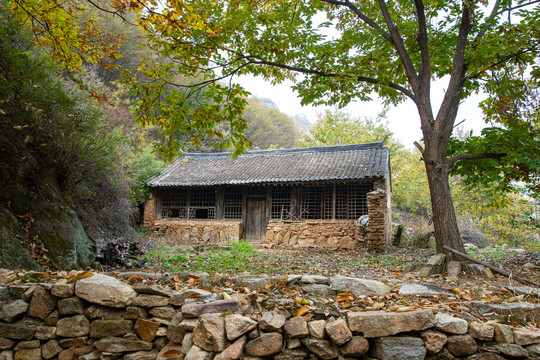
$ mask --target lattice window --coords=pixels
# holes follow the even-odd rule
[[[348,212],[347,191],[348,187],[345,185],[337,185],[336,188],[336,202],[335,204],[336,208],[335,213],[336,219],[348,219]]]
[[[323,188],[321,187],[302,187],[301,204],[301,217],[304,219],[321,219],[321,210],[322,204],[321,204]]]
[[[215,196],[215,189],[193,189],[191,193],[189,208],[189,219],[215,219],[215,207],[216,203]]]
[[[332,219],[333,217],[333,186],[326,186],[323,188],[322,201],[322,211],[323,219]]]
[[[290,216],[291,195],[291,191],[290,187],[274,187],[272,190],[271,219],[288,219]]]
[[[231,188],[225,190],[224,207],[224,219],[242,219],[242,188]]]
[[[160,212],[161,218],[185,218],[186,216],[187,195],[187,191],[183,189],[169,189],[161,192],[160,200],[161,198]]]
[[[367,193],[371,191],[373,185],[369,184],[356,184],[352,185],[349,185],[347,193],[348,197],[348,219],[356,219],[363,215],[368,214],[367,199]]]

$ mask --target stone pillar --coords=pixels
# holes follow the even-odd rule
[[[387,199],[385,190],[378,189],[367,194],[368,211],[369,221],[367,239],[367,248],[369,252],[376,253],[380,253],[386,251],[387,242],[385,238],[385,225],[386,205]]]
[[[152,229],[154,225],[154,223],[156,219],[156,215],[157,203],[155,197],[151,193],[149,197],[146,201],[144,206],[143,223],[144,228],[148,229]]]

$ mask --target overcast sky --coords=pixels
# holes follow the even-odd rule
[[[276,104],[280,111],[292,117],[299,113],[306,116],[310,122],[315,123],[318,114],[322,113],[327,109],[334,108],[322,106],[300,106],[300,100],[290,87],[292,82],[285,83],[277,86],[267,83],[263,79],[250,76],[235,77],[234,81],[240,84],[254,96],[261,98],[269,98]],[[388,124],[395,136],[406,146],[412,149],[414,141],[419,141],[422,137],[418,113],[412,101],[408,100],[398,106],[391,108],[387,115]],[[473,130],[476,135],[480,134],[480,130],[485,126],[481,112],[477,105],[482,98],[478,96],[472,96],[462,103],[455,124],[465,120],[459,127],[468,130]],[[375,99],[370,102],[356,102],[349,105],[344,109],[356,117],[374,117],[384,108],[380,100]],[[432,88],[432,100],[435,113],[444,95],[445,81],[439,81]]]

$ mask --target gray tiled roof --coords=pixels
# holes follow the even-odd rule
[[[332,180],[348,180],[382,178],[386,178],[389,158],[389,150],[380,142],[340,146],[251,151],[234,159],[227,153],[186,153],[148,182],[150,187],[184,186],[206,186],[217,185],[310,182]]]

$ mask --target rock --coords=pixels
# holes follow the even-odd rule
[[[25,341],[22,341],[17,344],[14,349],[16,351],[22,349],[32,349],[40,347],[40,341],[38,340],[29,340]]]
[[[103,352],[121,353],[122,352],[131,352],[145,350],[152,350],[152,343],[139,340],[128,339],[115,337],[108,337],[110,338],[101,339],[97,341],[93,344],[97,349]]]
[[[187,331],[193,331],[197,325],[198,323],[198,319],[184,319],[179,323],[179,327]]]
[[[132,287],[137,293],[142,294],[158,295],[166,297],[170,297],[173,295],[173,291],[170,289],[155,285],[139,284],[135,285],[132,285]]]
[[[0,313],[0,318],[7,322],[11,322],[28,311],[29,305],[27,302],[21,299],[19,299],[12,302],[6,304],[1,308]]]
[[[453,260],[455,261],[449,261],[447,264],[447,276],[450,277],[456,277],[460,274],[461,274],[462,269],[461,262],[457,261]]]
[[[227,339],[231,341],[238,338],[243,335],[251,331],[257,327],[257,322],[248,317],[240,315],[229,315],[225,317],[225,327],[226,331]]]
[[[191,296],[203,299],[209,298],[213,293],[202,289],[189,289],[184,291],[174,292],[171,296],[168,301],[169,305],[178,306],[184,305],[186,299],[187,299]]]
[[[358,312],[351,312],[347,313],[348,324],[351,331],[356,332],[361,332],[366,337],[380,337],[394,335],[403,332],[424,330],[433,327],[436,322],[431,310],[425,309],[421,309],[410,312],[405,312],[399,313],[380,311]]]
[[[35,337],[39,340],[48,340],[55,339],[56,337],[56,327],[41,325],[36,327]]]
[[[540,343],[532,345],[526,347],[526,349],[530,357],[533,357],[540,358]]]
[[[183,339],[181,348],[183,353],[186,354],[187,354],[189,350],[193,345],[192,333],[187,333],[184,337]]]
[[[158,356],[158,351],[157,349],[153,349],[149,351],[140,351],[125,355],[122,360],[155,360]]]
[[[281,334],[277,333],[266,333],[255,339],[248,342],[245,347],[245,353],[250,356],[259,357],[266,357],[271,356],[277,354],[281,351],[283,343],[283,339]]]
[[[440,332],[430,330],[426,330],[421,333],[421,337],[424,342],[424,345],[429,353],[437,353],[442,350],[443,346],[447,343],[447,336]]]
[[[493,339],[494,335],[494,329],[492,325],[483,323],[476,321],[471,321],[468,326],[468,334],[472,336],[475,339],[485,341],[489,341]]]
[[[347,342],[352,338],[352,334],[347,325],[345,319],[338,319],[327,323],[325,327],[326,332],[334,344],[338,345],[342,345]]]
[[[212,313],[235,312],[239,312],[237,301],[234,299],[225,300],[217,301],[209,303],[200,303],[186,304],[181,307],[182,315],[186,318],[196,318],[204,314]]]
[[[299,339],[297,338],[293,338],[295,339],[288,339],[286,345],[287,349],[293,349],[297,348],[301,346],[301,343]]]
[[[133,330],[133,320],[122,320],[112,319],[110,320],[93,320],[90,326],[90,338],[104,338],[114,336],[121,336],[127,334]]]
[[[505,355],[512,357],[528,357],[529,353],[522,346],[515,344],[508,344],[502,343],[500,344],[496,344],[494,347],[495,349]]]
[[[306,319],[302,317],[294,317],[285,322],[284,328],[285,332],[289,338],[300,338],[305,337],[309,335]]]
[[[274,360],[302,360],[306,359],[308,355],[306,351],[301,349],[286,349],[281,352],[273,357]]]
[[[434,285],[429,284],[411,283],[403,283],[398,293],[401,295],[418,295],[422,296],[439,295],[451,293],[451,291]]]
[[[81,347],[86,345],[88,338],[86,337],[78,337],[76,338],[71,338],[61,339],[59,340],[60,346],[65,348],[74,347]]]
[[[431,256],[427,262],[427,265],[436,266],[444,265],[446,257],[445,254],[436,254],[432,256]]]
[[[383,337],[374,339],[372,351],[373,355],[377,358],[383,360],[423,360],[427,352],[423,342],[420,338],[412,337],[405,337],[391,336],[389,337]]]
[[[433,274],[437,272],[437,268],[441,268],[440,267],[436,267],[432,265],[425,265],[420,268],[419,275],[422,278],[427,278],[431,276]]]
[[[521,327],[517,328],[514,328],[514,342],[519,345],[528,345],[538,343],[540,343],[540,329],[536,328],[528,328]]]
[[[146,308],[163,307],[168,305],[169,298],[157,295],[140,294],[133,299],[132,306],[136,306]]]
[[[239,359],[245,347],[247,341],[247,337],[246,336],[242,336],[231,345],[226,348],[223,352],[217,355],[214,359],[215,360],[234,360]]]
[[[494,330],[494,338],[497,343],[514,343],[513,327],[509,325],[501,324],[497,323],[493,322],[495,323],[489,323],[493,326]]]
[[[341,347],[341,352],[343,356],[350,357],[359,357],[367,353],[369,349],[369,343],[367,339],[362,336],[353,336],[350,341],[345,344]]]
[[[141,340],[148,342],[152,342],[155,338],[158,329],[160,324],[157,322],[147,320],[139,318],[136,321],[134,328],[135,331]]]
[[[70,360],[75,359],[75,352],[76,348],[70,348],[63,351],[58,354],[58,360]]]
[[[347,291],[351,291],[358,296],[361,295],[367,295],[371,294],[376,295],[382,295],[385,293],[390,291],[389,287],[383,283],[378,281],[358,278],[348,277],[338,275],[330,278],[331,286],[333,290],[341,292]]]
[[[527,303],[521,302],[495,304],[491,304],[480,302],[474,302],[468,305],[480,315],[488,317],[493,313],[506,316],[510,315],[522,321],[531,322],[540,321],[540,304]]]
[[[61,315],[79,315],[84,313],[84,310],[82,302],[79,298],[75,297],[69,297],[71,298],[67,298],[59,300],[57,305],[59,311]]]
[[[224,318],[219,316],[219,314],[204,314],[199,317],[199,321],[193,332],[193,343],[202,349],[212,352],[220,352],[224,350],[227,342],[225,332],[225,322]]]
[[[466,334],[468,329],[468,324],[466,320],[454,317],[450,315],[443,313],[437,313],[435,317],[436,321],[436,325],[435,326],[438,330],[453,334]]]
[[[184,358],[184,354],[180,352],[181,348],[177,344],[169,343],[161,348],[157,357],[156,360],[183,360]]]
[[[50,340],[42,346],[42,351],[41,356],[45,359],[50,359],[59,354],[63,349],[58,343],[56,340]]]
[[[29,251],[21,242],[21,234],[25,234],[25,232],[16,218],[6,207],[2,206],[0,209],[0,249],[3,249],[0,253],[0,267],[10,269],[42,270],[41,266],[33,259]],[[5,173],[4,173],[1,178],[4,179]]]
[[[195,345],[193,345],[185,357],[184,360],[212,360],[212,353],[206,351],[202,349]]]
[[[92,303],[98,304],[115,308],[123,308],[129,305],[138,294],[127,284],[119,280],[112,277],[98,274],[93,275],[93,276],[76,281],[75,292],[77,296]]]
[[[453,335],[448,337],[447,348],[453,355],[458,356],[468,356],[474,354],[477,350],[477,345],[473,338],[467,334],[465,335]]]
[[[30,319],[23,319],[11,324],[3,323],[0,322],[0,337],[5,338],[19,340],[29,340],[33,338],[36,330],[36,326],[39,324],[36,320]]]
[[[123,318],[135,320],[139,318],[141,318],[145,319],[149,317],[149,314],[147,310],[143,308],[131,306],[127,306]]]
[[[508,289],[518,294],[540,296],[540,288],[527,286],[509,286]]]
[[[167,320],[171,320],[174,316],[176,314],[176,310],[173,307],[167,306],[163,307],[157,307],[153,308],[150,310],[150,314],[155,317]]]
[[[495,353],[490,352],[487,352],[483,353],[476,355],[475,360],[505,360],[505,358]]]
[[[178,324],[170,324],[167,328],[167,332],[166,336],[171,342],[181,344],[186,334],[186,330],[185,330]]]
[[[0,338],[0,351],[7,350],[9,350],[13,348],[15,344],[15,341],[5,338]]]
[[[259,326],[260,330],[265,331],[273,332],[280,331],[284,325],[286,320],[285,316],[282,315],[275,312],[264,312],[259,322]]]
[[[23,349],[15,352],[15,360],[30,360],[41,359],[41,349],[39,348],[36,348],[32,349]]]
[[[339,355],[334,345],[330,342],[326,340],[320,339],[310,338],[302,339],[302,343],[306,346],[308,350],[317,356],[321,359],[326,360],[336,359]]]
[[[9,350],[5,350],[7,351],[2,351],[0,354],[0,360],[14,360],[14,356],[13,351]],[[28,256],[30,257],[29,253]],[[2,230],[1,227],[0,230]]]
[[[70,338],[75,337],[85,336],[89,334],[90,324],[87,318],[82,315],[76,315],[76,316],[64,318],[60,319],[57,324],[57,336]]]
[[[27,314],[28,316],[40,318],[42,321],[53,311],[57,304],[57,299],[53,296],[48,293],[42,286],[37,286],[33,292],[32,298],[30,304]]]
[[[326,321],[324,320],[315,320],[317,321],[312,321],[308,323],[308,328],[311,336],[315,338],[322,339],[325,337],[325,329]]]
[[[124,309],[110,308],[97,305],[91,305],[85,310],[84,314],[87,318],[91,320],[96,319],[124,319],[126,315],[126,311]]]
[[[57,282],[50,287],[51,294],[57,297],[66,298],[73,296],[74,292],[75,286],[73,283],[69,284],[64,282]]]
[[[270,277],[266,275],[240,275],[232,278],[232,281],[236,283],[239,286],[243,287],[247,287],[252,290],[258,290],[265,289],[266,285],[271,283]]]

